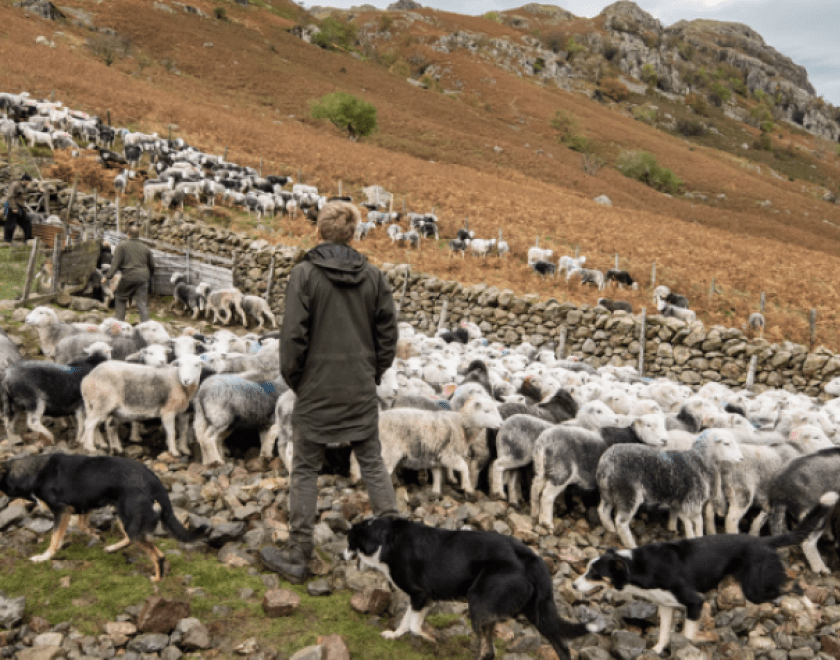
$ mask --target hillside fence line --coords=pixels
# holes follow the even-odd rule
[[[382,264],[400,308],[400,317],[422,333],[435,334],[444,308],[450,327],[463,320],[477,323],[488,340],[511,345],[527,341],[536,346],[552,345],[559,355],[574,356],[595,367],[605,365],[641,367],[644,376],[665,378],[694,386],[715,381],[736,389],[750,384],[755,392],[776,388],[824,397],[823,386],[840,374],[840,356],[821,346],[813,349],[789,341],[774,345],[762,339],[748,339],[740,329],[698,324],[690,325],[655,314],[626,315],[587,305],[539,299],[536,294],[517,295],[512,291],[480,284],[470,286],[411,271],[407,264]],[[161,271],[154,285],[159,296],[172,291],[168,279],[174,270],[189,270],[192,284],[204,280],[238,287],[243,293],[265,297],[276,314],[284,313],[286,284],[289,271],[304,256],[300,247],[275,245],[190,219],[174,220],[165,215],[130,206],[119,209],[120,229],[135,220],[144,228],[145,238],[155,243]],[[117,206],[109,199],[77,192],[73,198],[73,220],[118,242],[123,233],[117,231]],[[73,193],[66,184],[50,184],[54,212],[67,206]],[[9,177],[0,169],[0,184]]]

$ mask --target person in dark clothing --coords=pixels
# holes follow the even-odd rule
[[[150,283],[154,273],[154,264],[151,249],[139,240],[140,232],[139,227],[135,224],[131,224],[127,231],[127,239],[123,241],[116,247],[110,269],[103,277],[102,281],[110,280],[117,272],[122,272],[122,277],[114,293],[115,299],[115,306],[114,317],[124,322],[128,300],[133,299],[137,305],[141,323],[150,319],[149,314],[147,297]]]
[[[378,429],[378,404],[376,386],[395,358],[398,333],[393,296],[384,274],[348,245],[361,218],[359,210],[349,202],[331,202],[320,211],[317,222],[320,241],[289,274],[285,311],[280,336],[281,374],[297,397],[293,415],[293,462],[289,496],[289,547],[284,551],[270,545],[259,552],[262,564],[297,585],[305,580],[313,550],[313,533],[316,516],[318,473],[323,463],[326,444],[350,442],[367,486],[374,515],[397,515],[396,500],[390,476],[382,460]]]
[[[26,241],[32,239],[32,223],[28,215],[25,203],[25,191],[26,179],[22,178],[21,180],[13,182],[10,186],[8,192],[8,210],[5,214],[4,237],[5,242],[11,243],[14,237],[15,227],[20,226],[23,230]],[[32,178],[24,175],[28,180]]]

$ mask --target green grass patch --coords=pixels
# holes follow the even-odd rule
[[[7,300],[19,298],[22,294],[25,282],[26,268],[32,247],[15,245],[11,247],[4,243],[0,248],[0,299]],[[44,259],[44,255],[39,251],[35,267],[36,273]]]
[[[74,532],[68,535],[69,545],[58,552],[52,562],[32,564],[27,557],[46,549],[48,537],[19,550],[5,549],[0,558],[0,589],[9,597],[26,596],[25,621],[37,614],[54,624],[67,621],[86,635],[102,634],[104,624],[125,612],[127,607],[141,605],[153,595],[190,602],[191,612],[212,632],[223,652],[251,637],[256,638],[262,651],[273,650],[285,658],[304,647],[315,644],[319,635],[340,634],[352,656],[372,660],[389,660],[397,655],[403,660],[428,660],[442,657],[457,660],[471,659],[472,635],[440,639],[436,645],[410,636],[395,640],[384,640],[379,633],[393,626],[387,618],[371,621],[370,616],[356,612],[349,605],[352,594],[348,589],[322,598],[308,595],[305,585],[295,586],[281,581],[280,587],[295,591],[301,598],[300,608],[291,617],[267,618],[262,611],[261,602],[266,589],[254,568],[228,568],[219,563],[212,549],[182,550],[173,539],[159,539],[157,544],[167,555],[172,570],[158,586],[150,582],[151,564],[144,552],[132,547],[108,555],[100,542],[87,548],[89,537]],[[448,628],[459,619],[454,615],[439,614],[428,617],[432,629]],[[106,544],[119,540],[117,535],[107,534]],[[242,599],[242,589],[254,590],[250,597]]]

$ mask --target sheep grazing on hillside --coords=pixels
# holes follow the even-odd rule
[[[556,266],[551,261],[543,260],[539,260],[530,264],[533,270],[540,275],[544,280],[546,276],[554,276],[556,272]]]
[[[532,247],[528,249],[527,258],[528,265],[532,266],[538,262],[547,262],[552,260],[554,253],[554,251],[550,249],[544,249],[537,247]]]
[[[615,269],[609,269],[605,274],[606,282],[611,282],[620,288],[626,286],[634,290],[638,290],[638,284],[627,271]]]
[[[673,306],[685,309],[689,309],[689,302],[686,297],[678,294],[672,293],[668,286],[660,285],[654,289],[654,302],[656,303],[660,299]]]
[[[750,314],[747,323],[743,324],[742,329],[746,330],[750,337],[754,337],[758,333],[759,338],[763,340],[763,333],[765,326],[765,318],[762,313],[755,312]]]
[[[625,301],[612,300],[607,298],[599,298],[597,302],[599,306],[603,307],[611,312],[622,311],[632,315],[633,311],[632,305],[629,302]]]
[[[664,316],[676,318],[687,324],[695,323],[696,319],[696,313],[692,310],[671,304],[662,299],[657,298],[656,303],[658,311]]]
[[[459,252],[463,259],[470,242],[470,238],[464,239],[457,238],[449,240],[449,254],[450,258],[454,253]]]

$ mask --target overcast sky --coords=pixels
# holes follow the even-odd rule
[[[837,0],[695,0],[686,2],[677,0],[636,0],[636,4],[659,20],[666,27],[682,19],[704,18],[723,21],[744,23],[759,33],[767,44],[806,68],[811,82],[818,94],[834,105],[840,107],[840,5]],[[461,14],[478,15],[491,11],[502,11],[527,5],[529,0],[416,0],[423,6]],[[560,0],[540,4],[555,4],[581,17],[595,17],[612,1]],[[304,6],[325,6],[343,8],[368,4],[384,9],[395,0],[312,0]]]

